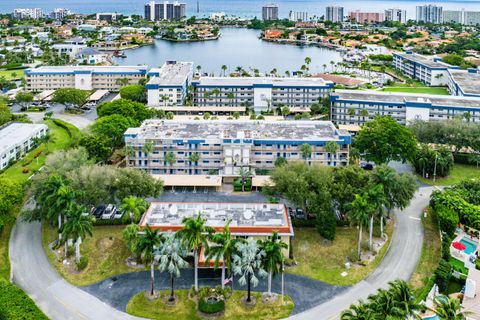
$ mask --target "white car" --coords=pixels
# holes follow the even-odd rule
[[[114,216],[117,210],[115,205],[111,204],[109,204],[103,213],[101,217],[101,219],[107,220],[108,219],[112,219]]]

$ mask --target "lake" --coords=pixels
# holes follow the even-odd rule
[[[246,70],[256,68],[265,73],[276,67],[279,73],[284,73],[287,69],[291,72],[299,69],[308,55],[311,59],[310,71],[323,71],[322,64],[330,65],[330,61],[341,61],[340,53],[333,50],[315,47],[284,45],[262,41],[258,38],[260,33],[258,30],[230,28],[222,28],[220,39],[211,41],[180,43],[156,40],[154,45],[139,48],[125,51],[127,58],[116,58],[115,63],[122,65],[130,65],[145,64],[153,67],[162,65],[166,60],[190,61],[202,67],[202,72],[220,74],[222,65],[228,66],[228,72],[234,71],[237,66],[241,66]]]

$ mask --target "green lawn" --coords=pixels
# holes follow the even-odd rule
[[[462,164],[455,164],[449,176],[444,178],[437,178],[435,182],[433,182],[433,179],[427,179],[420,177],[422,176],[417,176],[419,180],[427,184],[431,185],[446,186],[456,184],[464,180],[469,179],[480,179],[480,169],[475,166]]]
[[[14,79],[19,79],[24,77],[24,70],[22,69],[18,69],[16,70],[0,70],[0,77],[5,77],[7,81],[8,80]],[[13,74],[16,74],[16,77],[13,77]]]
[[[10,265],[8,251],[8,245],[10,233],[12,228],[12,224],[6,224],[3,229],[0,233],[0,278],[9,279],[10,279]]]
[[[42,240],[44,248],[51,263],[64,278],[72,284],[80,286],[93,284],[110,277],[123,273],[139,271],[139,269],[129,268],[126,264],[126,259],[131,255],[122,238],[122,232],[125,226],[95,226],[93,230],[93,237],[87,237],[83,242],[81,246],[81,254],[88,258],[89,262],[87,267],[80,272],[75,271],[72,263],[72,268],[63,266],[62,261],[56,261],[55,255],[48,249],[48,244],[55,240],[58,236],[56,227],[52,227],[45,223],[42,229]],[[63,246],[57,251],[63,259]]]
[[[415,290],[422,291],[423,287],[427,284],[429,280],[433,275],[432,271],[438,266],[441,256],[441,243],[437,221],[434,213],[430,211],[426,218],[422,218],[422,223],[424,231],[424,237],[421,256],[414,273],[410,279],[410,283]]]
[[[358,232],[356,228],[337,228],[336,238],[330,245],[324,244],[323,239],[318,233],[315,228],[296,228],[294,241],[293,243],[294,257],[297,262],[296,266],[287,267],[287,272],[319,280],[334,285],[352,285],[359,282],[370,274],[378,265],[386,253],[392,237],[394,226],[392,222],[385,228],[389,239],[372,262],[366,266],[352,265],[347,276],[343,277],[341,273],[346,270],[345,267],[346,258],[357,248]],[[364,233],[363,240],[368,239],[367,233]]]
[[[6,170],[1,175],[24,184],[31,175],[44,165],[47,154],[56,150],[69,148],[73,138],[74,140],[80,134],[79,130],[75,127],[69,124],[59,120],[47,120],[45,122],[48,126],[53,137],[53,139],[48,145],[48,151],[44,143],[35,149],[31,150],[24,158],[18,161]],[[39,153],[41,154],[36,158],[35,155]],[[59,122],[62,126],[57,125]],[[26,173],[23,172],[25,169]],[[63,126],[67,128],[66,130]]]
[[[176,290],[175,292],[179,300],[175,306],[170,307],[165,305],[163,301],[165,296],[169,295],[169,291],[162,291],[159,299],[151,301],[145,298],[144,292],[139,293],[132,298],[127,305],[126,309],[127,313],[137,316],[151,319],[168,320],[199,320],[204,319],[197,314],[196,309],[196,302],[188,298],[188,290]],[[271,320],[287,318],[293,310],[294,304],[290,298],[286,296],[283,306],[280,299],[270,305],[265,305],[261,299],[261,293],[255,292],[251,294],[256,297],[257,304],[252,308],[246,308],[240,303],[240,299],[247,294],[245,291],[234,291],[232,295],[227,301],[224,315],[215,319],[243,320],[258,319],[267,319]]]
[[[382,89],[382,91],[387,92],[396,92],[415,93],[427,94],[442,95],[447,95],[449,94],[447,89],[443,87],[405,87],[401,86],[403,87],[386,87]]]

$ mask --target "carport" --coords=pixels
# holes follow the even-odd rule
[[[94,103],[97,104],[107,95],[109,94],[109,91],[107,90],[97,90],[89,97],[88,102]]]
[[[154,174],[153,177],[163,181],[164,187],[171,187],[172,191],[175,191],[175,187],[179,188],[185,191],[189,189],[193,189],[193,192],[197,192],[198,187],[206,192],[211,189],[213,191],[221,191],[222,185],[222,177],[215,175],[166,175]]]
[[[268,175],[259,175],[257,176],[253,176],[252,179],[252,188],[256,188],[254,189],[258,191],[260,187],[261,188],[268,185],[273,185],[273,183]]]
[[[55,90],[45,90],[35,96],[35,101],[40,101],[44,102],[48,100],[46,99],[49,98],[48,101],[50,101],[52,97],[53,93],[54,95]]]

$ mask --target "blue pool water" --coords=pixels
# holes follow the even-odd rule
[[[466,238],[462,238],[464,239],[460,240],[460,243],[464,244],[466,247],[464,251],[466,254],[470,254],[474,253],[477,247],[477,244]]]
[[[437,320],[441,319],[437,316],[439,315],[435,315],[430,317],[424,318],[421,319],[423,320]]]

